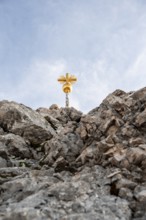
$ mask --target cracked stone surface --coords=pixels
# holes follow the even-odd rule
[[[0,101],[0,220],[67,220],[132,220],[146,220],[146,87],[136,91],[127,93],[121,90],[117,90],[106,97],[103,101],[100,106],[85,114],[73,108],[61,108],[54,104],[48,108],[41,108],[34,110],[19,103],[4,101]]]

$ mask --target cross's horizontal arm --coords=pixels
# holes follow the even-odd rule
[[[64,76],[60,76],[62,77],[58,78],[58,81],[61,83],[65,83],[66,82],[66,78]]]
[[[69,82],[73,83],[77,81],[77,78],[75,76],[71,76],[69,79]]]

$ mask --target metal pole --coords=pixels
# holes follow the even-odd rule
[[[69,105],[69,93],[66,93],[66,106],[68,109]]]

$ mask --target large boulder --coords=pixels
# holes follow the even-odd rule
[[[18,104],[14,102],[13,102],[4,101],[0,102],[0,125],[3,129],[6,132],[10,132],[17,135],[24,137],[25,139],[30,141],[31,145],[36,146],[40,145],[43,142],[52,138],[55,133],[54,129],[51,126],[40,114],[30,108],[27,107],[21,104]]]

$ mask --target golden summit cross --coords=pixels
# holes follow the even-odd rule
[[[66,92],[66,107],[69,107],[69,93],[72,92],[72,84],[76,82],[77,80],[77,78],[73,75],[68,74],[70,73],[66,73],[66,76],[61,76],[58,78],[58,82],[62,83],[63,85],[62,89],[65,94]]]

